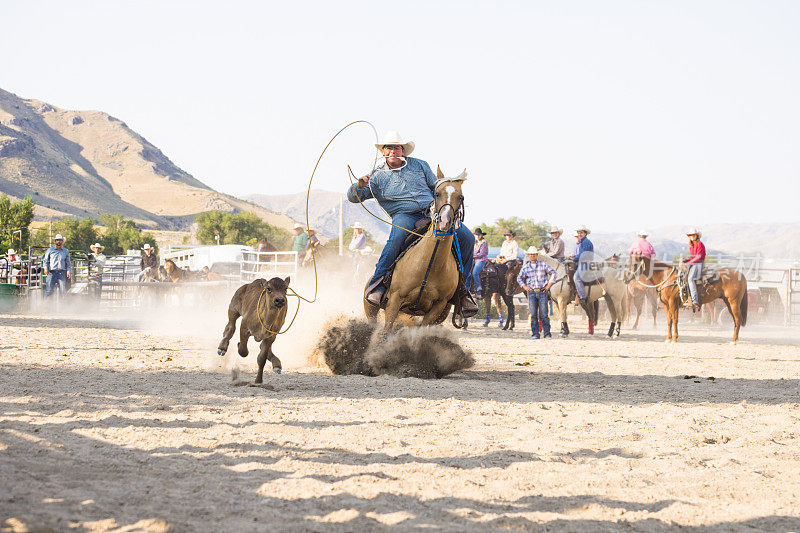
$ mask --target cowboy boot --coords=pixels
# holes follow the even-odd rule
[[[478,306],[470,293],[466,290],[464,290],[461,296],[460,302],[461,308],[461,315],[465,318],[469,318],[477,314],[478,310]]]
[[[593,335],[594,333],[594,323],[590,320],[588,323],[588,333],[589,335]]]

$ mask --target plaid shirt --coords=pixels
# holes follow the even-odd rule
[[[554,283],[557,273],[553,268],[543,261],[537,260],[528,262],[523,266],[517,277],[517,281],[522,288],[526,285],[534,289],[543,289],[547,283]]]

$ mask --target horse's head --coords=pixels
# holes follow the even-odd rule
[[[454,178],[446,178],[437,166],[437,182],[434,191],[434,202],[431,208],[431,217],[435,233],[439,238],[443,238],[459,227],[463,219],[464,213],[462,187],[467,175],[466,170]]]
[[[514,294],[515,290],[515,286],[517,283],[517,277],[522,267],[522,261],[516,260],[506,263],[507,267],[505,275],[506,290],[506,294],[510,295]]]

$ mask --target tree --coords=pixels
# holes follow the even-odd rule
[[[13,201],[5,194],[0,194],[0,253],[6,253],[8,248],[15,248],[21,252],[26,249],[29,245],[30,236],[29,227],[34,215],[34,204],[30,196],[21,201]]]
[[[98,241],[99,237],[99,233],[95,226],[95,220],[89,217],[81,219],[69,217],[65,217],[60,219],[52,224],[52,235],[61,234],[65,239],[64,246],[69,250],[88,251],[91,244]],[[44,230],[40,230],[35,233],[32,239],[32,244],[36,246],[45,247],[49,247],[52,245],[50,231]]]
[[[531,246],[541,247],[544,242],[546,242],[551,225],[547,221],[537,222],[532,219],[522,219],[518,217],[512,217],[507,219],[501,218],[496,220],[494,225],[484,224],[480,226],[485,233],[487,242],[492,246],[500,246],[504,239],[503,234],[507,231],[514,231],[521,250],[526,249]]]
[[[198,225],[196,236],[200,244],[243,244],[265,238],[278,249],[288,249],[291,245],[292,238],[289,231],[269,225],[256,215],[249,212],[230,213],[218,211],[208,211],[196,216],[195,221]],[[220,236],[217,242],[216,236]]]
[[[143,233],[136,225],[134,221],[126,219],[120,215],[100,214],[101,223],[106,227],[104,234],[100,237],[99,242],[106,248],[104,252],[108,255],[114,255],[123,254],[130,250],[137,250],[142,248],[146,243],[151,245],[158,252],[154,235],[147,233]]]

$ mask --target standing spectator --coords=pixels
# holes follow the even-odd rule
[[[472,275],[473,277],[476,294],[480,294],[482,290],[479,274],[483,269],[488,259],[488,243],[484,238],[485,234],[480,227],[474,230],[475,242],[473,254],[474,266]]]
[[[300,254],[305,254],[307,248],[308,242],[308,236],[304,230],[304,226],[296,222],[293,227],[293,231],[295,235],[295,239],[293,245],[292,250]]]
[[[561,237],[563,230],[557,227],[555,227],[550,230],[549,234],[551,238],[551,241],[545,245],[545,250],[549,256],[561,262],[563,262],[565,258],[565,244]]]
[[[556,271],[546,263],[538,260],[539,250],[532,246],[525,252],[529,260],[521,269],[516,280],[527,294],[531,319],[532,338],[539,339],[539,322],[542,322],[542,331],[544,338],[551,338],[550,323],[547,303],[549,299],[547,292],[556,280]]]
[[[353,233],[352,238],[350,243],[348,249],[355,254],[359,253],[365,248],[366,244],[366,237],[363,231],[363,226],[357,222],[352,225]]]
[[[92,252],[92,257],[95,267],[95,271],[90,278],[90,285],[94,292],[94,296],[98,299],[100,299],[102,292],[102,277],[105,264],[108,258],[103,254],[104,246],[98,243],[94,243],[89,247]]]
[[[690,257],[684,262],[687,267],[688,265],[687,280],[692,303],[692,308],[694,313],[700,309],[700,302],[697,287],[697,282],[700,278],[702,273],[706,252],[704,244],[700,240],[702,233],[695,228],[691,228],[686,234],[689,238],[689,249]]]
[[[64,238],[61,234],[57,234],[54,239],[54,245],[47,250],[42,258],[42,266],[46,277],[47,275],[44,298],[49,297],[56,283],[61,287],[62,291],[66,291],[66,280],[71,278],[72,265],[69,251],[63,247],[64,242]]]
[[[143,253],[141,257],[140,264],[141,271],[139,275],[139,281],[142,281],[150,270],[158,269],[158,257],[153,252],[153,248],[147,242],[143,247]]]
[[[637,235],[638,239],[632,244],[629,253],[632,255],[636,254],[647,258],[651,258],[655,255],[655,251],[651,243],[647,239],[649,233],[645,230],[640,230]]]
[[[17,285],[22,284],[19,276],[22,270],[22,265],[21,258],[14,248],[8,249],[6,257],[7,261],[7,271],[3,273],[4,280]]]
[[[495,262],[504,263],[508,261],[517,260],[519,255],[519,245],[515,239],[516,234],[513,230],[509,230],[503,234],[505,239],[501,246],[501,249]]]

